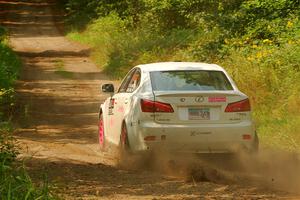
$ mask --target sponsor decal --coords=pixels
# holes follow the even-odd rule
[[[115,99],[111,98],[109,102],[108,111],[108,115],[113,115],[113,110],[115,102]]]
[[[120,106],[121,107],[118,107],[117,111],[121,113],[124,113],[124,107]]]
[[[212,132],[207,132],[195,131],[191,131],[190,134],[190,136],[192,136],[205,135],[212,134]]]
[[[157,119],[157,121],[170,121],[170,119],[164,119],[161,118]]]
[[[204,101],[204,97],[202,96],[198,96],[200,97],[196,97],[195,100],[197,102],[203,102]]]
[[[231,121],[237,121],[241,120],[241,118],[230,118]]]
[[[226,102],[226,97],[209,97],[208,100],[208,102]]]

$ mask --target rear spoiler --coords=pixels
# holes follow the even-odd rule
[[[216,96],[219,95],[234,96],[241,95],[243,94],[237,91],[232,90],[230,91],[153,91],[154,95],[157,97],[177,97],[184,96],[188,97],[189,96],[206,95],[212,95]]]

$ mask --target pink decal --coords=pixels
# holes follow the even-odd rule
[[[117,111],[121,113],[125,112],[124,111],[124,107],[118,107]]]
[[[110,119],[110,126],[112,127],[114,125],[114,121],[111,117]]]
[[[226,97],[209,97],[208,100],[210,102],[226,102]]]

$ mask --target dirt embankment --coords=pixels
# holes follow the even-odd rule
[[[122,169],[115,165],[115,157],[110,154],[104,154],[99,151],[97,143],[97,123],[99,103],[107,97],[100,94],[100,85],[110,81],[95,65],[88,57],[89,49],[78,44],[68,41],[57,28],[63,23],[63,15],[55,9],[55,1],[31,0],[6,0],[0,2],[0,22],[9,29],[13,48],[21,57],[24,64],[17,90],[22,107],[19,116],[20,127],[16,134],[19,142],[23,149],[22,155],[31,157],[26,164],[33,176],[38,180],[41,172],[46,171],[51,181],[56,185],[64,198],[69,199],[213,199],[300,199],[297,194],[300,190],[300,166],[297,157],[285,153],[264,151],[255,158],[240,157],[239,162],[231,162],[223,158],[218,158],[211,164],[191,158],[180,159],[175,163],[163,163],[158,160],[169,160],[167,156],[160,156],[149,165],[142,164],[136,165],[130,170]]]

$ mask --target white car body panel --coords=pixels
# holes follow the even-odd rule
[[[112,115],[109,106],[111,97],[105,100],[101,107],[101,111],[103,115],[105,137],[106,141],[114,145],[119,145],[122,122],[126,124],[130,148],[131,152],[145,152],[161,148],[171,151],[177,152],[204,153],[223,153],[230,152],[240,147],[248,149],[252,148],[254,142],[255,132],[255,128],[251,118],[251,112],[237,112],[225,113],[224,110],[229,103],[249,98],[246,95],[239,91],[234,82],[223,68],[217,65],[201,63],[169,62],[167,63],[156,63],[136,66],[133,70],[138,68],[141,72],[141,78],[140,83],[137,89],[130,93],[115,93],[111,98],[115,99],[115,103]],[[150,79],[150,72],[155,71],[172,71],[176,70],[207,70],[220,71],[224,73],[232,86],[233,90],[227,91],[179,91],[175,92],[165,91],[152,91],[152,87]],[[171,104],[175,113],[150,113],[142,112],[140,103],[141,99],[153,100]],[[210,109],[210,120],[189,120],[187,110],[194,107],[204,107]],[[224,96],[226,100],[222,102],[209,102],[209,100],[219,96]],[[202,96],[203,98],[201,105],[195,103],[195,97]],[[145,141],[144,138],[148,136],[156,136],[155,141]],[[251,135],[251,139],[247,140],[243,139],[244,134]],[[179,101],[182,97],[186,100],[183,102]]]

